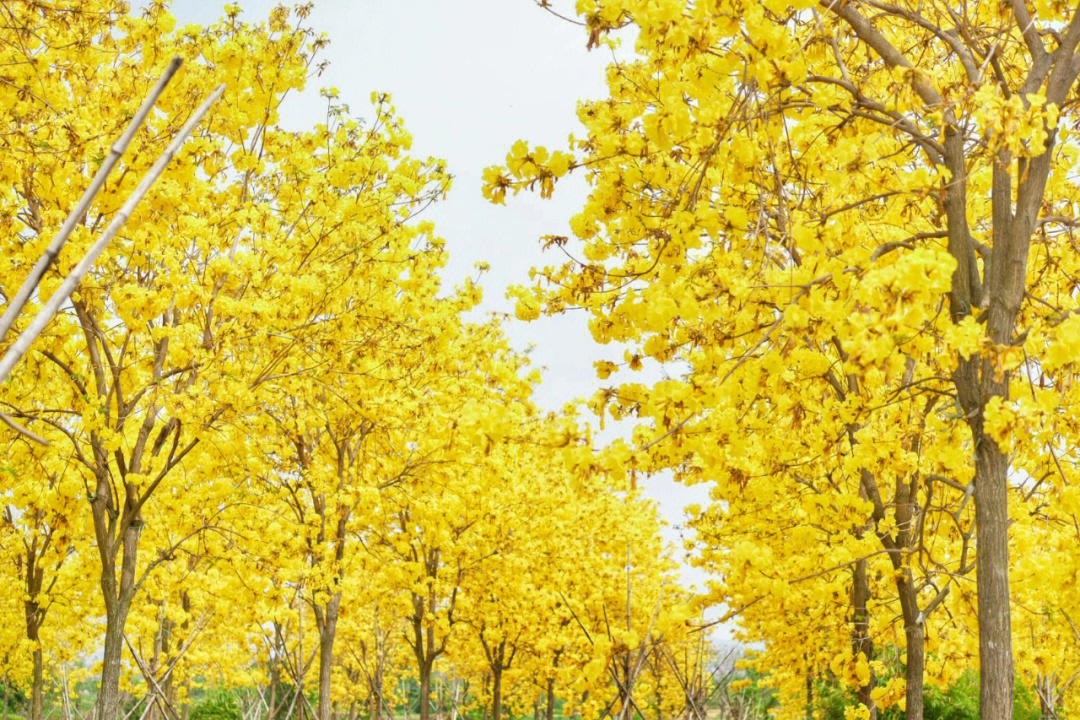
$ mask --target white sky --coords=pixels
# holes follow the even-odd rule
[[[486,166],[501,163],[513,142],[523,138],[551,149],[564,148],[569,133],[583,134],[575,114],[577,100],[605,96],[604,68],[612,56],[604,51],[586,52],[584,28],[559,19],[525,0],[318,0],[307,23],[331,39],[322,56],[330,67],[300,95],[292,96],[283,107],[283,123],[292,128],[310,127],[324,119],[325,101],[316,95],[320,87],[334,86],[354,115],[370,115],[370,92],[388,92],[414,138],[413,155],[445,158],[455,181],[448,197],[425,213],[447,243],[450,257],[443,284],[452,286],[475,274],[474,264],[487,260],[491,269],[483,275],[484,311],[512,313],[512,304],[503,297],[508,284],[527,284],[529,267],[558,263],[561,256],[541,252],[539,238],[546,234],[572,235],[567,222],[583,202],[586,185],[574,174],[558,182],[553,199],[543,200],[531,192],[508,198],[505,206],[492,206],[481,196],[481,173]],[[536,401],[554,411],[570,400],[591,395],[599,386],[592,363],[600,359],[622,361],[622,349],[596,345],[587,331],[584,313],[574,313],[527,323],[510,320],[505,328],[517,349],[532,347],[530,358],[544,373]],[[688,488],[662,477],[648,480],[646,493],[656,499],[669,526],[668,537],[676,543],[685,505],[708,499],[704,486]],[[222,15],[223,0],[174,0],[173,11],[181,24],[213,22]],[[239,0],[245,20],[262,20],[280,0]],[[551,5],[566,17],[573,17],[572,1],[558,0]],[[684,571],[686,582],[700,583],[704,576],[687,566]]]

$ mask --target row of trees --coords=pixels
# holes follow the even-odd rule
[[[897,707],[911,720],[923,718],[925,685],[944,686],[978,669],[982,718],[1011,718],[1015,683],[1034,689],[1048,718],[1075,706],[1080,643],[1077,585],[1080,323],[1078,300],[1076,82],[1080,69],[1080,8],[1057,2],[884,2],[877,0],[584,0],[576,3],[590,48],[632,44],[612,56],[606,98],[582,102],[577,113],[587,130],[556,153],[521,141],[485,177],[485,195],[495,203],[528,188],[548,196],[567,172],[585,173],[591,190],[572,226],[576,239],[553,236],[544,241],[568,257],[539,271],[535,286],[516,288],[519,318],[584,308],[598,343],[621,343],[626,355],[597,363],[599,377],[656,362],[678,369],[655,384],[620,381],[595,398],[597,415],[638,419],[633,443],[612,448],[611,456],[638,471],[673,470],[684,483],[712,482],[712,503],[695,511],[700,565],[718,574],[713,591],[748,642],[761,643],[758,666],[781,692],[783,717],[811,714],[819,681],[841,682],[858,694],[855,714],[869,719]]]
[[[592,444],[571,415],[544,415],[530,400],[536,377],[509,347],[497,321],[470,323],[462,317],[481,297],[475,282],[449,291],[439,285],[445,245],[417,215],[446,192],[451,178],[442,162],[409,156],[410,138],[385,95],[375,95],[368,119],[358,119],[327,89],[325,122],[304,131],[279,126],[278,107],[317,73],[321,38],[303,25],[309,6],[275,10],[265,22],[249,25],[232,6],[215,26],[178,28],[161,1],[132,12],[118,0],[4,3],[0,49],[4,191],[0,196],[0,279],[8,299],[40,255],[149,88],[174,55],[186,59],[118,168],[83,216],[27,307],[38,308],[114,213],[208,88],[224,83],[224,94],[0,392],[4,415],[30,431],[5,435],[0,532],[0,680],[28,693],[30,720],[41,720],[49,694],[67,719],[80,715],[82,679],[99,670],[95,718],[186,718],[194,688],[218,684],[251,692],[248,717],[390,717],[399,703],[403,678],[416,678],[421,720],[430,717],[433,677],[449,678],[455,712],[481,705],[491,719],[541,701],[550,720],[559,698],[566,713],[702,717],[715,669],[688,594],[680,587],[653,509],[621,467],[591,472]]]

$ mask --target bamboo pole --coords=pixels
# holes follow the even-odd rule
[[[75,228],[86,213],[112,170],[126,150],[131,141],[169,82],[182,64],[181,58],[177,57],[172,60],[151,92],[132,118],[124,132],[114,144],[75,207],[69,214],[54,238],[33,267],[25,281],[8,304],[0,320],[0,342],[13,325],[29,298]]]
[[[102,234],[40,310],[31,323],[20,335],[0,361],[0,383],[5,381],[17,363],[25,356],[33,342],[40,334],[71,295],[92,266],[133,212],[143,197],[154,183],[191,133],[210,109],[224,93],[225,85],[221,84],[193,114],[167,149],[161,154],[133,192],[114,216]],[[9,418],[4,415],[1,419],[35,441],[47,444],[44,439],[19,427]]]

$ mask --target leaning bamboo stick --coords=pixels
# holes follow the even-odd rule
[[[209,110],[224,93],[225,85],[221,84],[194,113],[170,145],[158,158],[133,192],[114,216],[102,234],[40,310],[28,327],[22,332],[0,361],[0,383],[7,379],[14,367],[28,351],[33,342],[40,334],[71,295],[92,266],[133,212],[145,194],[158,178],[187,138]],[[28,436],[39,441],[37,436],[18,428]],[[12,426],[14,422],[7,418],[3,420]]]
[[[132,118],[124,132],[113,145],[82,196],[42,255],[34,265],[25,281],[8,304],[0,320],[0,342],[13,325],[29,298],[75,228],[82,219],[105,182],[109,174],[124,153],[147,116],[182,63],[181,58],[176,57],[170,63],[149,95]]]

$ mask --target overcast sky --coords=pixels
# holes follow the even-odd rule
[[[328,35],[331,44],[322,52],[330,67],[301,95],[292,96],[283,107],[282,120],[290,128],[310,127],[324,119],[325,101],[317,97],[319,87],[334,86],[354,114],[368,114],[371,91],[388,92],[414,138],[413,154],[445,158],[455,179],[450,195],[426,214],[447,242],[450,258],[443,283],[454,286],[475,273],[474,264],[485,260],[491,267],[482,280],[485,312],[513,312],[503,293],[508,285],[527,283],[529,267],[558,262],[559,258],[541,253],[539,237],[546,234],[571,235],[567,221],[582,204],[586,185],[574,174],[560,181],[552,200],[542,200],[532,193],[507,198],[506,206],[492,206],[481,196],[481,173],[486,166],[501,163],[513,142],[523,138],[551,149],[564,147],[569,133],[583,133],[575,114],[577,100],[605,96],[604,67],[612,57],[603,51],[586,52],[583,29],[543,11],[531,0],[317,0],[307,23]],[[512,320],[505,325],[513,343],[520,351],[531,347],[530,358],[544,373],[536,398],[544,408],[556,410],[569,401],[592,394],[599,386],[592,363],[600,359],[622,360],[620,348],[596,346],[588,332],[582,312],[525,323]],[[705,487],[686,488],[662,477],[648,480],[647,493],[657,500],[669,526],[668,537],[676,543],[685,504],[707,500]],[[209,23],[221,16],[222,0],[174,0],[174,11],[180,23]],[[280,0],[239,0],[245,19],[263,19]],[[572,18],[572,2],[556,0],[552,6]],[[700,582],[703,576],[688,568],[683,572],[688,582]]]

